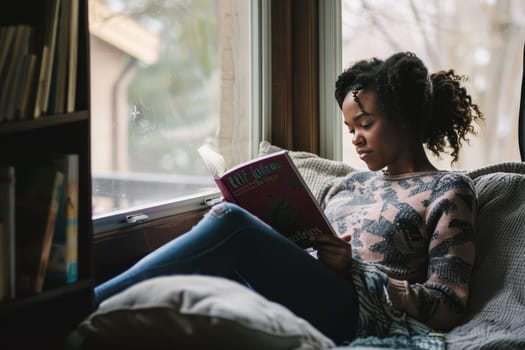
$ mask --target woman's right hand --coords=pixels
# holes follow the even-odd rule
[[[317,256],[319,261],[320,261],[336,272],[341,273],[345,272],[348,268],[352,259],[352,251],[351,246],[348,241],[350,237],[346,235],[339,237],[328,235],[320,235],[312,238],[312,245],[315,250],[317,250]]]

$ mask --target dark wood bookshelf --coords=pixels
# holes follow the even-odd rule
[[[79,155],[78,232],[78,279],[75,283],[58,285],[46,285],[41,293],[30,295],[17,295],[15,299],[0,300],[0,349],[60,349],[65,336],[94,309],[93,294],[93,278],[92,243],[93,239],[91,198],[90,127],[89,42],[88,19],[88,0],[79,0],[78,37],[78,54],[76,78],[75,112],[45,115],[34,118],[30,117],[23,120],[5,120],[0,123],[0,160],[5,163],[26,157],[55,153],[73,153]],[[46,0],[16,0],[8,3],[0,14],[0,26],[27,24],[35,28],[35,35],[32,49],[37,53],[41,51],[43,29],[48,19],[45,14],[50,2]]]
[[[75,111],[75,112],[57,115],[45,116],[32,120],[22,120],[9,122],[0,124],[0,135],[9,134],[21,133],[33,130],[44,129],[50,127],[73,123],[83,122],[84,121],[89,122],[89,111]]]
[[[14,313],[18,311],[22,308],[30,308],[46,302],[52,301],[56,298],[67,294],[81,292],[87,289],[92,289],[92,280],[80,280],[76,282],[68,285],[54,286],[48,289],[46,289],[41,293],[34,295],[20,296],[13,300],[5,301],[0,302],[0,316]]]

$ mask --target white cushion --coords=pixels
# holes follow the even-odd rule
[[[224,278],[195,275],[176,275],[178,276],[158,277],[137,284],[101,303],[98,309],[79,325],[69,340],[70,345],[75,342],[75,348],[90,349],[120,348],[131,349],[253,349],[327,349],[335,346],[333,342],[303,319],[298,317],[284,307],[268,300],[244,286]]]

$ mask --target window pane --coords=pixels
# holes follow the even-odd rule
[[[250,158],[250,131],[249,110],[252,84],[250,74],[250,0],[173,0],[169,1],[147,0],[90,0],[91,100],[92,130],[92,160],[94,216],[166,201],[216,188],[197,152],[198,147],[206,142],[225,155],[228,166]]]
[[[394,2],[382,0],[369,1],[355,0],[342,0],[342,63],[344,67],[359,59],[371,57],[385,58],[397,51],[413,51],[426,63],[430,72],[452,68],[469,78],[466,85],[475,102],[485,114],[486,122],[482,124],[478,135],[470,135],[470,145],[465,145],[454,168],[468,169],[504,161],[519,161],[518,120],[525,16],[525,2],[518,0],[492,0],[398,1]],[[343,159],[360,168],[364,168],[364,164],[356,156],[349,135],[344,133]],[[439,168],[450,168],[450,157],[433,161]]]

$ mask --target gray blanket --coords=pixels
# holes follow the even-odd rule
[[[479,200],[477,247],[477,256],[472,280],[471,297],[465,322],[445,335],[447,349],[525,349],[525,162],[507,162],[464,172],[474,180]],[[314,195],[324,207],[323,200],[329,188],[353,169],[342,162],[325,159],[311,153],[291,151],[291,156]],[[396,348],[388,338],[383,343],[361,344],[357,347],[346,347],[347,349]],[[281,149],[263,141],[260,146],[260,154],[267,154]]]
[[[525,349],[525,199],[525,163],[502,163],[466,173],[473,178],[479,197],[478,232],[476,244],[477,250],[476,263],[472,279],[471,298],[467,317],[464,324],[455,328],[446,335],[448,349]]]

